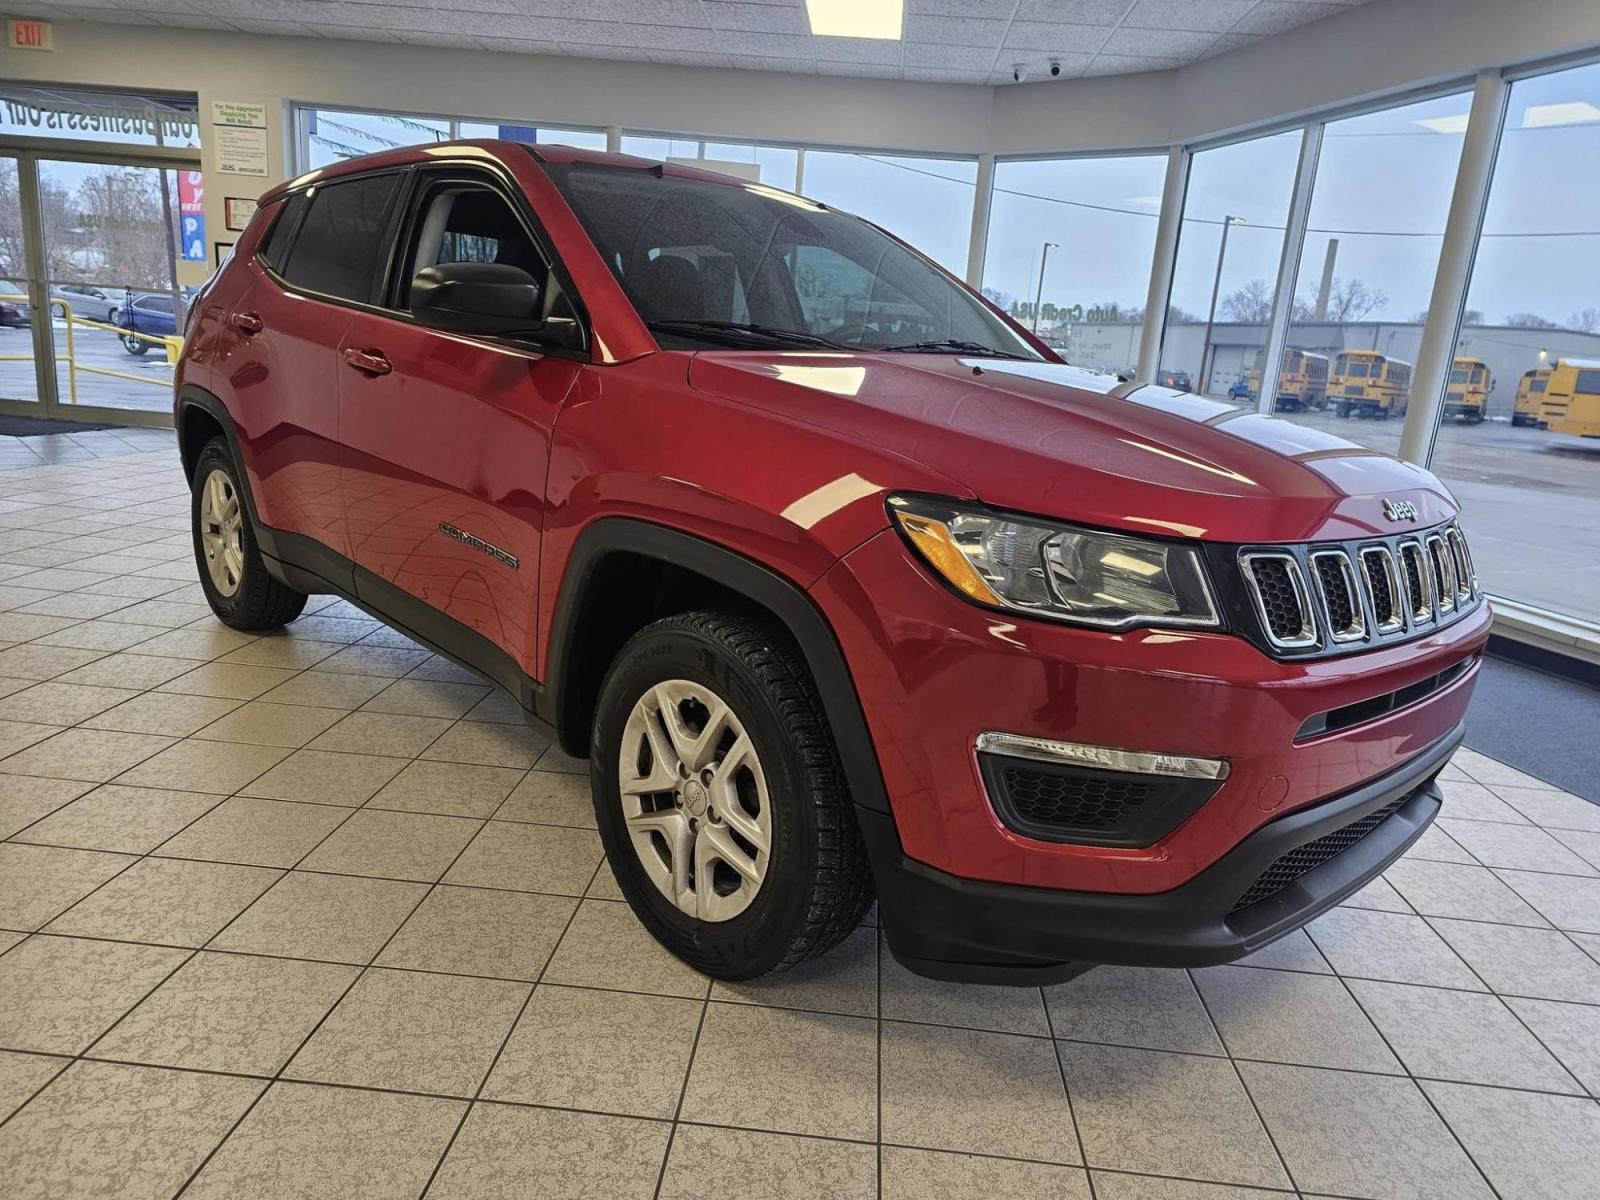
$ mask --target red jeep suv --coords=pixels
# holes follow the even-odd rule
[[[557,147],[480,140],[387,152],[314,172],[269,191],[226,264],[193,304],[174,402],[201,582],[219,618],[242,630],[291,622],[310,593],[335,593],[503,687],[573,755],[589,758],[597,824],[622,893],[651,934],[687,962],[720,979],[750,978],[819,955],[856,927],[875,895],[893,955],[933,978],[1036,984],[1066,978],[1094,963],[1201,965],[1236,959],[1295,929],[1380,873],[1420,835],[1442,803],[1434,780],[1456,745],[1490,622],[1450,495],[1432,475],[1329,435],[1205,398],[1077,370],[951,275],[877,227],[799,196],[702,171]]]

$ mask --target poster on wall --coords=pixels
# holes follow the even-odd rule
[[[202,262],[208,260],[204,209],[204,188],[202,171],[182,170],[178,172],[178,190],[181,256],[185,261]]]
[[[268,136],[266,125],[266,106],[262,104],[214,101],[212,105],[212,121],[215,139],[217,171],[223,175],[266,178],[269,173]]]
[[[225,226],[230,231],[239,232],[244,230],[259,204],[255,198],[225,197]]]

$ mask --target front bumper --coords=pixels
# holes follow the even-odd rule
[[[872,859],[882,917],[892,954],[910,970],[936,979],[1031,986],[1061,982],[1098,963],[1161,967],[1195,967],[1229,962],[1266,946],[1352,895],[1401,856],[1432,822],[1442,804],[1435,778],[1462,739],[1459,727],[1393,771],[1354,790],[1270,822],[1187,883],[1157,894],[1125,894],[1048,889],[959,878],[906,857],[889,816],[861,808],[857,811]],[[1392,807],[1393,811],[1353,843],[1293,878],[1263,900],[1235,909],[1244,894],[1286,855]]]

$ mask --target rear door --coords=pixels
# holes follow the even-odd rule
[[[357,574],[357,593],[409,624],[398,609],[408,596],[490,640],[533,676],[538,573],[551,429],[587,355],[507,338],[476,337],[431,328],[408,312],[409,280],[423,267],[454,262],[492,262],[520,266],[545,285],[549,304],[562,294],[526,203],[510,184],[486,169],[441,167],[418,172],[401,229],[385,311],[360,312],[345,330],[340,347],[339,385],[344,495],[355,562],[373,577]],[[417,631],[444,645],[457,633],[442,625]]]

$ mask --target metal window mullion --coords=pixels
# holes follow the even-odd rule
[[[17,158],[18,204],[23,244],[23,266],[28,299],[39,411],[46,416],[57,416],[58,395],[53,326],[47,281],[50,275],[46,255],[39,198],[38,160],[34,154],[19,154]]]
[[[1279,370],[1286,344],[1288,327],[1293,318],[1294,301],[1304,240],[1309,218],[1325,125],[1315,121],[1303,129],[1301,146],[1268,328],[1257,407],[1261,413],[1271,413],[1274,407]]]
[[[1500,70],[1486,70],[1478,74],[1427,315],[1411,381],[1410,398],[1400,446],[1400,458],[1424,467],[1430,463],[1443,406],[1445,390],[1469,290],[1473,265],[1483,226],[1509,95],[1509,84]]]
[[[965,274],[966,281],[973,287],[981,290],[985,265],[995,174],[995,155],[985,152],[978,157],[967,266]]]
[[[1169,150],[1148,288],[1136,375],[1137,381],[1148,382],[1158,373],[1190,168],[1191,156],[1185,147],[1178,145]]]

